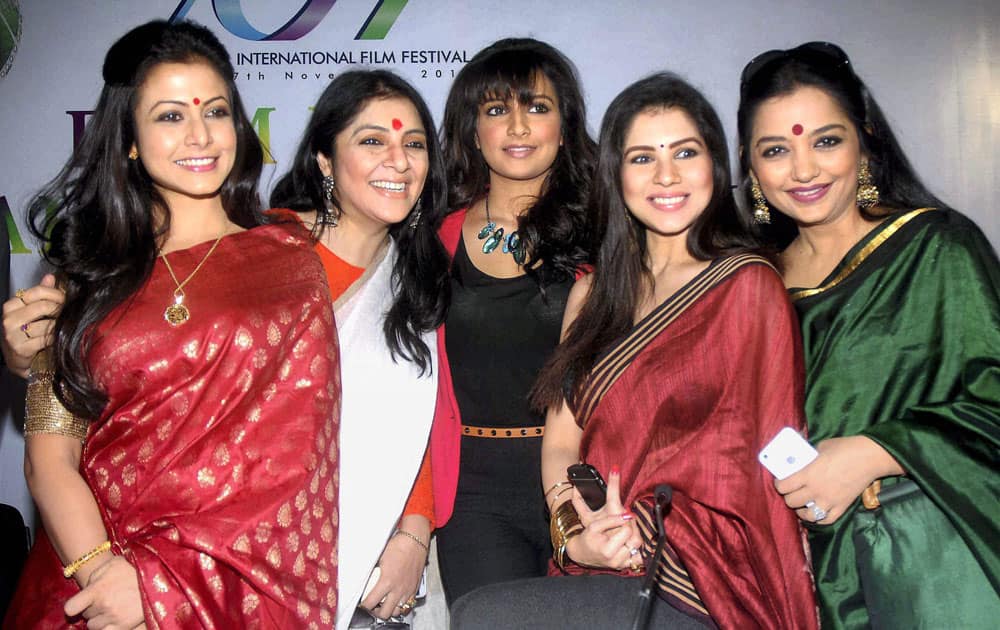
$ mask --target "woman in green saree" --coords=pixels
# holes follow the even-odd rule
[[[943,205],[919,182],[876,103],[841,48],[816,41],[790,50],[765,52],[749,63],[742,74],[739,119],[741,166],[746,180],[747,206],[780,253],[784,279],[801,321],[807,372],[806,411],[811,439],[820,456],[800,472],[776,483],[776,488],[809,528],[823,627],[838,628],[994,627],[1000,616],[1000,475],[1000,263],[985,236],[970,220]]]

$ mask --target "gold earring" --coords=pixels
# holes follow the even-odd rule
[[[879,203],[879,193],[878,189],[873,183],[870,168],[867,160],[862,160],[859,168],[858,177],[858,184],[856,196],[856,202],[859,208],[863,210],[867,210],[875,206]]]
[[[763,194],[758,181],[755,175],[751,173],[751,182],[752,180],[751,192],[753,199],[754,212],[753,217],[754,223],[761,224],[771,224],[770,209]]]
[[[137,160],[139,156],[137,148],[133,145],[128,154],[128,158],[133,161]]]

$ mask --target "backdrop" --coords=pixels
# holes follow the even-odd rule
[[[476,51],[501,36],[532,36],[551,42],[575,62],[582,78],[591,130],[596,132],[606,104],[627,84],[653,71],[667,69],[680,73],[702,89],[718,109],[731,140],[734,136],[739,74],[746,61],[764,50],[790,47],[806,41],[829,40],[843,46],[885,110],[911,160],[932,190],[979,222],[995,246],[1000,243],[1000,218],[997,214],[1000,129],[1000,4],[993,0],[884,0],[880,2],[813,0],[721,0],[716,2],[560,0],[506,0],[494,3],[435,0],[108,0],[0,0],[0,213],[6,212],[12,252],[11,288],[33,285],[41,274],[36,247],[25,230],[24,203],[65,161],[100,91],[102,57],[111,43],[131,27],[154,18],[188,17],[214,30],[232,53],[241,94],[274,161],[263,173],[266,191],[286,167],[312,103],[333,76],[354,67],[385,67],[399,72],[418,87],[439,119],[452,77]],[[33,522],[35,518],[22,476],[23,383],[5,373],[0,385],[0,502],[14,504]]]

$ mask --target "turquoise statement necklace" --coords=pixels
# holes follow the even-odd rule
[[[496,223],[491,219],[489,207],[489,195],[487,194],[485,201],[486,225],[478,232],[478,240],[484,240],[482,248],[483,253],[490,254],[502,244],[502,253],[511,254],[518,265],[523,265],[526,258],[525,246],[517,230],[513,231],[505,237],[504,227],[497,228]]]

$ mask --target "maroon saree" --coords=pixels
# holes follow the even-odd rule
[[[658,570],[659,592],[681,610],[726,628],[817,628],[816,606],[803,534],[795,516],[774,489],[772,476],[756,461],[757,452],[784,426],[804,428],[802,355],[795,315],[778,274],[761,257],[736,256],[716,261],[636,325],[628,337],[599,359],[575,407],[583,431],[580,458],[607,474],[614,464],[620,467],[624,504],[636,510],[649,547],[651,503],[655,485],[666,483],[673,488],[672,506],[664,520],[670,552]]]
[[[89,363],[110,401],[101,417],[91,424],[82,455],[81,471],[97,500],[114,552],[124,556],[137,570],[147,628],[289,628],[330,627],[335,617],[337,576],[339,365],[335,329],[324,272],[303,231],[275,224],[227,236],[185,289],[191,319],[176,329],[164,321],[164,309],[171,301],[174,284],[160,259],[146,285],[101,323]],[[85,627],[81,620],[64,618],[62,604],[79,589],[61,575],[60,563],[43,533],[39,532],[5,626],[13,628]],[[187,277],[204,256],[211,242],[167,255],[179,279]]]

